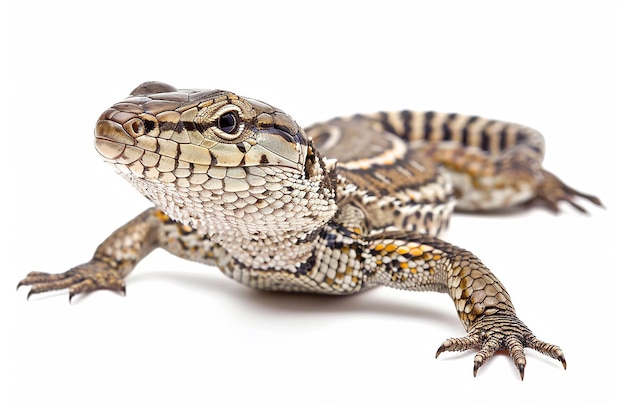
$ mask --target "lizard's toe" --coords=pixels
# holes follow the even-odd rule
[[[472,349],[476,349],[480,348],[481,340],[479,336],[475,335],[470,335],[460,338],[451,338],[444,341],[438,349],[435,357],[437,358],[441,353],[449,351],[464,351]]]
[[[474,363],[473,374],[475,378],[479,368],[484,365],[489,358],[491,358],[498,349],[499,343],[496,338],[493,337],[482,343],[480,348],[474,358]]]
[[[19,282],[17,287],[18,289],[24,286],[31,286],[27,296],[29,298],[35,294],[58,290],[62,290],[67,288],[72,285],[73,281],[72,278],[68,277],[66,273],[56,274],[51,274],[40,272],[31,272],[24,279]]]
[[[522,380],[524,379],[524,372],[526,364],[526,357],[524,351],[524,345],[517,337],[513,336],[509,336],[505,342],[507,349],[514,363],[517,368],[519,373]]]
[[[555,345],[539,340],[532,334],[528,339],[526,346],[535,350],[545,355],[560,361],[564,369],[567,369],[567,364],[562,350],[559,346]]]

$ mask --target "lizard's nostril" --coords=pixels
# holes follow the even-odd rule
[[[144,135],[146,131],[143,121],[139,118],[133,118],[124,123],[123,126],[124,130],[131,136],[135,138]]]
[[[144,130],[144,126],[141,120],[137,119],[134,119],[134,120],[130,122],[129,126],[132,131],[135,135],[142,135]]]
[[[123,124],[122,126],[131,137],[136,138],[146,135],[157,137],[160,132],[157,118],[149,114],[142,114],[141,117],[134,117],[126,121],[112,119],[115,121]]]

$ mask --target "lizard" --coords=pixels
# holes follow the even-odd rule
[[[402,111],[340,117],[303,129],[283,111],[264,102],[221,90],[178,89],[163,82],[144,82],[132,91],[129,97],[107,109],[95,123],[95,147],[102,158],[154,205],[112,233],[96,250],[92,259],[58,275],[32,271],[17,286],[30,286],[28,296],[54,290],[68,290],[70,299],[76,295],[104,288],[126,294],[125,277],[152,251],[158,247],[182,258],[218,267],[227,277],[259,290],[344,295],[358,293],[378,286],[417,291],[435,291],[449,294],[467,335],[445,340],[436,352],[475,350],[473,376],[496,351],[507,350],[523,380],[526,364],[525,348],[531,348],[567,365],[561,347],[539,340],[516,314],[511,298],[501,282],[473,253],[445,241],[441,236],[454,209],[485,212],[509,209],[540,200],[556,211],[561,200],[584,212],[577,198],[602,206],[600,199],[573,189],[542,167],[545,140],[537,130],[518,124],[453,113]]]

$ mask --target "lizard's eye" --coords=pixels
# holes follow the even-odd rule
[[[218,138],[227,142],[232,142],[239,139],[239,138],[244,131],[244,124],[242,110],[237,106],[231,103],[224,106],[212,115],[208,122],[211,124],[211,130]]]
[[[233,111],[229,111],[219,116],[217,120],[217,127],[223,132],[227,134],[234,134],[237,132],[239,125],[239,121],[238,114]]]

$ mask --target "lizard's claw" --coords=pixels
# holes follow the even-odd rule
[[[107,289],[125,294],[125,283],[117,271],[104,261],[92,260],[92,261],[75,267],[63,273],[57,274],[52,274],[40,272],[31,272],[22,280],[18,284],[18,289],[22,286],[31,286],[27,298],[34,294],[68,289],[70,302],[75,295],[89,292],[99,289]]]
[[[443,342],[436,354],[436,358],[444,351],[463,351],[471,349],[479,350],[474,359],[474,376],[476,376],[479,368],[498,350],[508,351],[518,370],[523,381],[526,364],[524,348],[530,348],[560,361],[566,370],[566,362],[562,350],[557,346],[538,340],[532,333],[515,315],[505,314],[496,314],[489,316],[484,316],[478,319],[470,328],[467,336],[460,338],[450,338]]]

